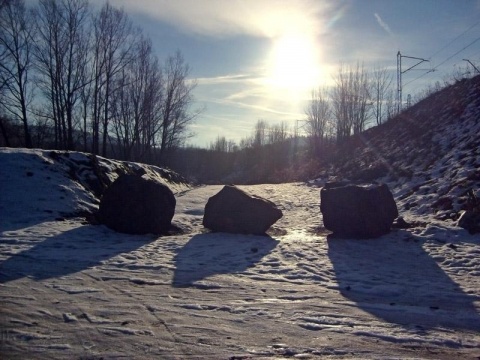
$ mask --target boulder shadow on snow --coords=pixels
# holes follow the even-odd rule
[[[172,285],[175,287],[196,287],[203,288],[216,285],[203,283],[201,282],[210,276],[220,274],[232,274],[242,272],[258,263],[263,257],[267,255],[278,245],[279,241],[267,236],[259,236],[222,233],[206,233],[193,236],[188,242],[175,256],[175,268]]]
[[[422,247],[425,239],[415,236],[404,230],[400,230],[394,235],[378,239],[364,240],[328,238],[328,254],[333,266],[340,293],[346,298],[354,302],[360,309],[388,322],[397,324],[418,333],[437,327],[444,327],[480,331],[480,315],[474,303],[479,297],[466,294],[445,272],[439,265]]]
[[[116,233],[105,228],[103,233],[99,232],[99,227],[85,226],[79,227],[39,241],[30,248],[17,253],[0,263],[0,283],[6,283],[17,279],[28,277],[34,280],[41,280],[65,276],[91,268],[119,254],[133,251],[154,240],[153,235],[137,236]]]

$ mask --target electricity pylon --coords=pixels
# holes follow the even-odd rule
[[[397,105],[397,109],[398,113],[401,111],[402,105],[402,74],[412,69],[420,64],[424,62],[430,61],[422,58],[413,57],[409,56],[401,55],[400,51],[398,51],[397,56],[397,101],[398,101]],[[419,60],[417,63],[407,69],[402,71],[402,58],[405,58]]]

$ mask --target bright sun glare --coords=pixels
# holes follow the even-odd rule
[[[320,78],[319,56],[318,49],[313,40],[306,35],[298,34],[291,34],[280,37],[275,41],[268,63],[268,82],[271,87],[294,94],[309,90],[317,86]]]

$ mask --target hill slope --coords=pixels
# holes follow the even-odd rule
[[[394,194],[401,209],[417,214],[435,214],[438,219],[457,219],[459,211],[465,207],[467,197],[466,193],[471,189],[478,192],[480,188],[480,76],[470,79],[465,79],[434,94],[416,104],[385,124],[368,130],[362,134],[351,139],[343,153],[339,154],[335,167],[329,171],[337,176],[358,181],[369,181],[376,180],[388,183]]]

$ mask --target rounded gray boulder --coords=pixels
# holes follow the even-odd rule
[[[105,191],[101,199],[99,210],[99,221],[115,231],[130,234],[145,234],[149,233],[160,234],[165,233],[171,228],[171,221],[175,213],[176,200],[172,191],[165,185],[153,179],[146,178],[138,175],[121,175],[118,179],[113,182]]]
[[[260,197],[250,195],[234,186],[225,186],[220,192],[210,198],[206,204],[203,221],[203,225],[211,230],[221,232],[263,235],[264,235],[268,228],[283,216],[282,211],[276,207],[274,203]]]
[[[348,238],[375,238],[381,236],[390,232],[393,222],[398,216],[398,210],[394,198],[386,184],[363,186],[351,185],[336,187],[329,187],[321,189],[321,203],[320,203],[324,226],[329,230],[332,231],[334,236]]]

